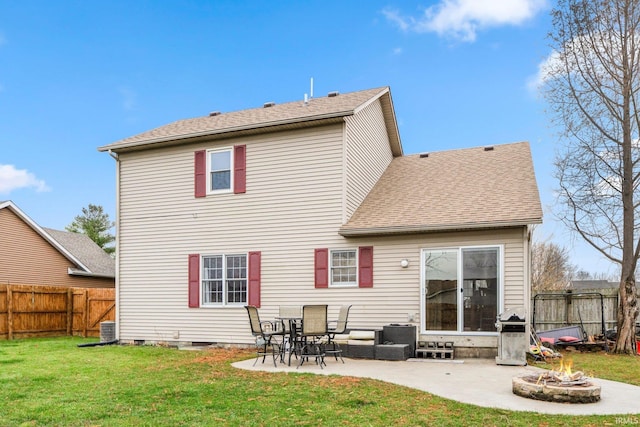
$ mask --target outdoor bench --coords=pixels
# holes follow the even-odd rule
[[[535,332],[543,344],[560,345],[569,345],[579,343],[585,341],[585,333],[581,326],[577,325],[569,326],[545,331]]]

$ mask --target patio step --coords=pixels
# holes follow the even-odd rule
[[[418,346],[416,349],[416,357],[419,358],[448,359],[454,359],[454,349],[453,342],[431,341],[418,341]]]

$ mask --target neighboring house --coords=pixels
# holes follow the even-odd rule
[[[620,283],[618,282],[613,282],[606,280],[571,280],[567,288],[569,290],[576,292],[596,292],[604,290],[611,290],[616,291],[619,289]]]
[[[0,284],[17,284],[98,288],[113,288],[115,284],[115,260],[84,234],[73,233],[45,228],[38,225],[11,201],[0,202]]]
[[[260,108],[183,120],[98,148],[116,158],[118,211],[117,333],[121,342],[205,342],[247,344],[253,342],[244,305],[258,305],[264,318],[276,317],[279,305],[328,304],[333,317],[341,304],[353,304],[349,324],[351,328],[379,328],[390,323],[417,324],[421,339],[454,341],[459,355],[495,355],[497,347],[496,316],[506,308],[530,305],[530,226],[541,222],[542,212],[528,143],[520,143],[404,156],[389,88],[380,88],[276,105],[269,103]]]

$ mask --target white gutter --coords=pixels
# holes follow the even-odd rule
[[[107,151],[128,149],[168,142],[174,142],[178,140],[202,137],[258,129],[301,123],[309,123],[310,127],[315,122],[330,119],[341,118],[349,115],[353,115],[353,109],[344,111],[336,112],[313,116],[297,117],[293,119],[286,119],[260,123],[253,123],[248,125],[244,125],[218,129],[212,129],[182,134],[158,137],[132,142],[115,143],[106,146],[98,147],[98,151]]]
[[[101,278],[114,279],[114,275],[92,273],[75,269],[68,267],[68,274],[74,276],[79,276],[90,277]]]
[[[119,282],[120,274],[120,235],[120,175],[121,163],[118,154],[109,149],[108,152],[111,157],[115,160],[116,164],[116,215],[115,224],[116,228],[115,253],[115,319],[116,323],[115,328],[115,339],[120,340],[120,309],[119,311],[120,303],[120,286]]]
[[[539,224],[543,222],[540,218],[516,221],[492,222],[465,224],[437,225],[400,226],[349,228],[342,227],[337,234],[347,237],[374,235],[401,234],[430,233],[442,231],[468,230],[483,229],[490,229],[508,227],[514,227],[527,226],[533,224]]]

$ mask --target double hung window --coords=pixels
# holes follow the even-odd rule
[[[357,286],[357,251],[349,249],[350,250],[332,250],[330,253],[330,268],[331,286]]]
[[[247,257],[245,254],[229,255],[202,256],[202,305],[243,305],[247,304],[248,285],[247,276]]]
[[[233,160],[232,149],[212,150],[207,152],[208,156],[208,184],[209,192],[215,192],[230,191],[233,187],[233,176],[232,172],[233,168]]]

